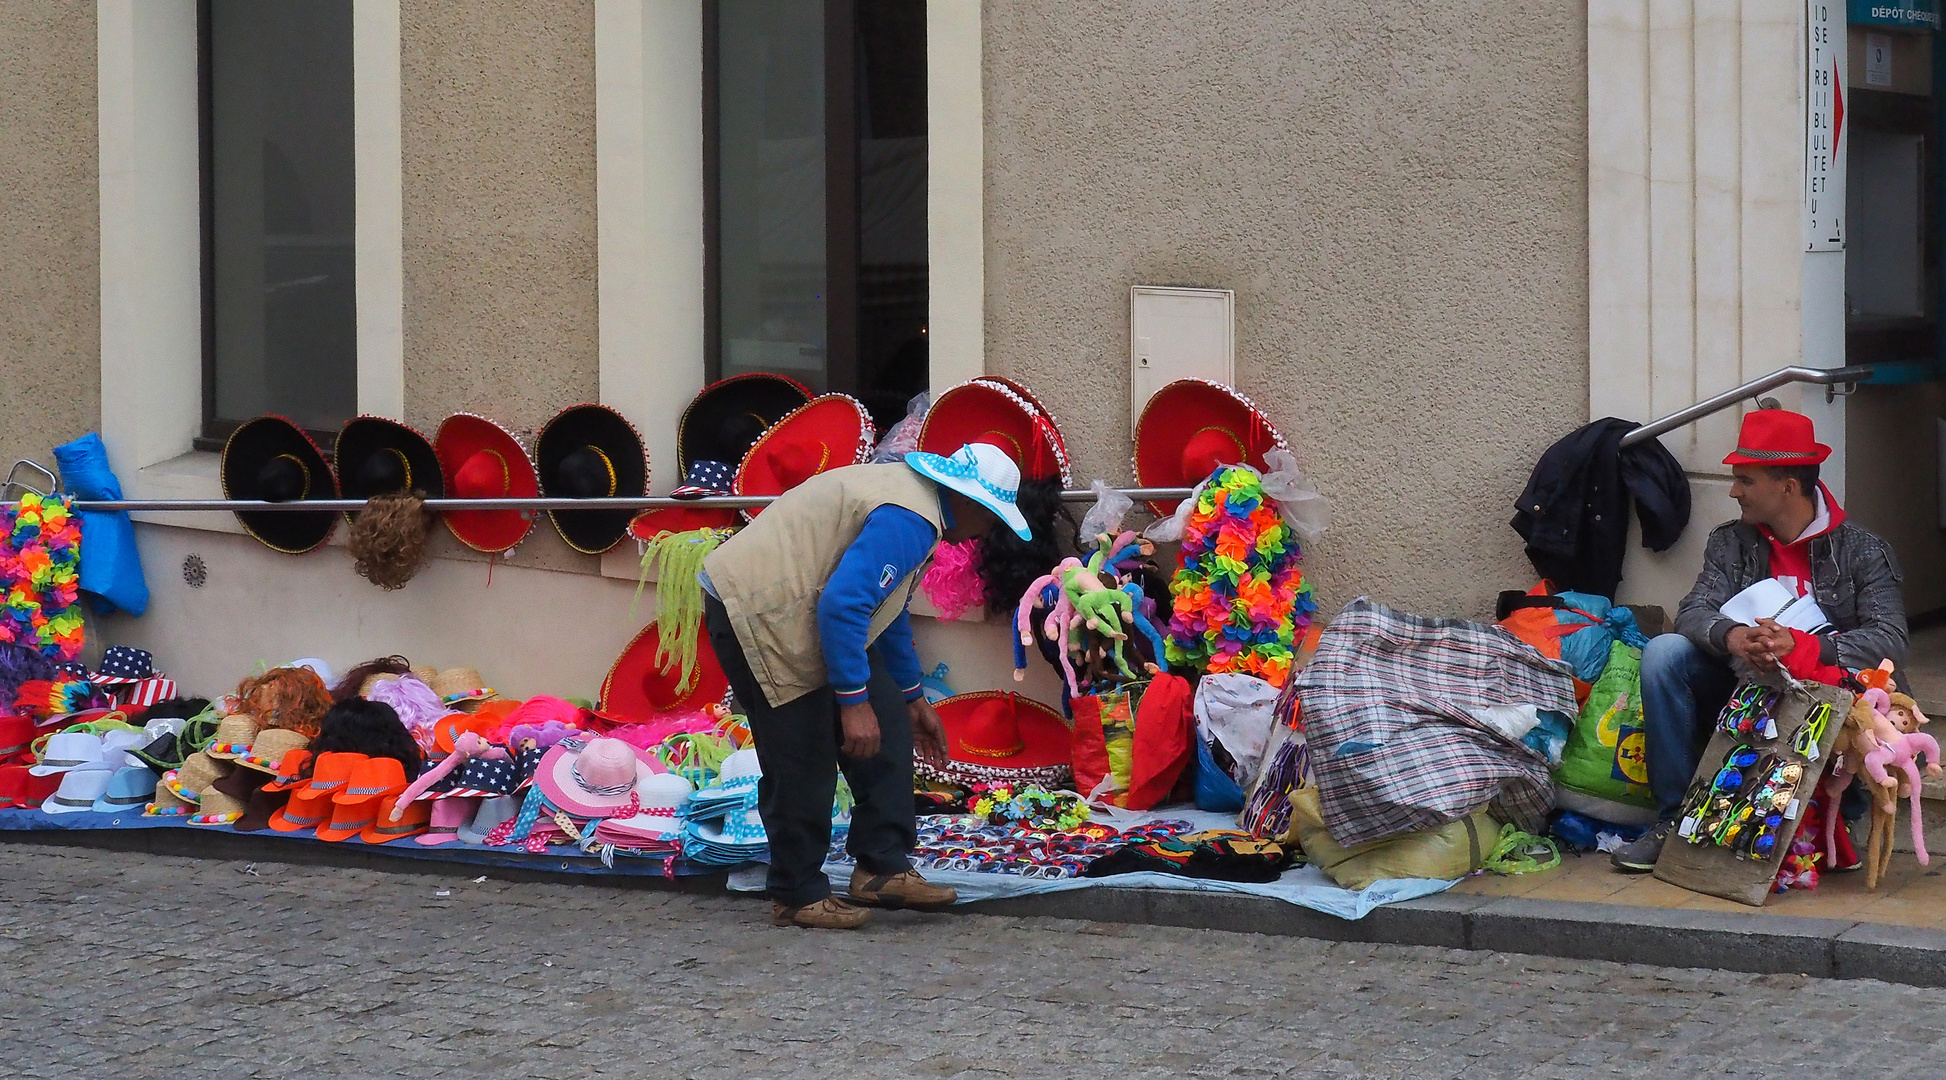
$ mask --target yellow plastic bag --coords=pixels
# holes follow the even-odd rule
[[[1456,879],[1480,868],[1502,827],[1483,810],[1435,829],[1366,843],[1347,848],[1334,842],[1323,820],[1317,787],[1306,787],[1293,790],[1288,797],[1292,808],[1291,827],[1307,859],[1345,888],[1363,889],[1380,880],[1407,878]]]

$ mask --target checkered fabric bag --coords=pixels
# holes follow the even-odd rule
[[[1474,720],[1467,709],[1495,705],[1527,705],[1574,714],[1575,702],[1571,671],[1565,662],[1550,660],[1499,627],[1459,620],[1416,617],[1361,598],[1348,605],[1323,633],[1315,659],[1294,677],[1325,822],[1336,842],[1348,846],[1434,828],[1485,807],[1496,820],[1538,830],[1553,801],[1548,762],[1542,755]]]

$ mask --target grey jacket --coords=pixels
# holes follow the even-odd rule
[[[1908,632],[1901,589],[1902,574],[1891,546],[1874,534],[1847,521],[1810,543],[1814,598],[1838,632],[1822,637],[1821,662],[1851,669],[1871,668],[1887,657],[1902,669],[1908,654]],[[1693,589],[1682,601],[1675,620],[1676,630],[1715,656],[1727,656],[1726,636],[1737,623],[1721,615],[1721,606],[1748,586],[1770,576],[1770,543],[1756,527],[1732,521],[1716,528],[1708,538],[1702,571]]]

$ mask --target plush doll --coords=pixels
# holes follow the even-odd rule
[[[1888,817],[1896,813],[1896,799],[1903,797],[1911,801],[1911,826],[1917,861],[1923,866],[1929,864],[1929,855],[1925,846],[1921,809],[1919,803],[1921,781],[1917,755],[1924,752],[1927,762],[1926,775],[1936,777],[1942,774],[1939,745],[1932,736],[1916,730],[1918,718],[1923,717],[1914,704],[1910,709],[1914,730],[1907,732],[1892,718],[1893,708],[1890,695],[1874,688],[1864,695],[1872,704],[1876,721],[1873,733],[1880,745],[1864,754],[1863,769],[1879,793],[1879,804]],[[1903,781],[1893,780],[1890,769],[1897,769],[1903,776]]]
[[[512,757],[505,748],[490,743],[479,734],[468,731],[459,735],[454,744],[455,750],[419,776],[395,801],[390,820],[399,821],[407,805],[416,800],[465,763],[476,758],[487,761],[511,761]]]

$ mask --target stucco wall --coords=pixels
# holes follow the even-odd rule
[[[599,399],[593,6],[573,0],[532,0],[455,4],[431,0],[406,0],[401,6],[402,183],[406,418],[430,434],[445,416],[462,409],[492,418],[528,437],[563,407]],[[508,561],[513,563],[594,572],[596,560],[573,553],[544,521]],[[443,557],[476,558],[442,531],[434,550]]]
[[[0,4],[0,162],[0,337],[0,473],[17,458],[30,457],[52,467],[51,447],[95,428],[99,417],[99,297],[98,158],[96,123],[96,28],[93,4],[38,5]]]
[[[1498,590],[1530,585],[1533,575],[1506,520],[1536,457],[1587,417],[1586,28],[1581,5],[1477,0],[1427,5],[1409,0],[1232,3],[987,0],[985,7],[987,368],[1033,385],[1059,414],[1081,481],[1128,476],[1128,286],[1139,283],[1235,288],[1237,382],[1271,414],[1336,507],[1337,524],[1307,556],[1326,611],[1363,592],[1428,614],[1489,615]]]
[[[534,430],[562,408],[595,399],[598,392],[596,171],[593,6],[573,0],[509,0],[462,4],[431,0],[405,0],[401,10],[401,62],[405,354],[408,419],[430,427],[454,410],[473,410],[517,429]]]

